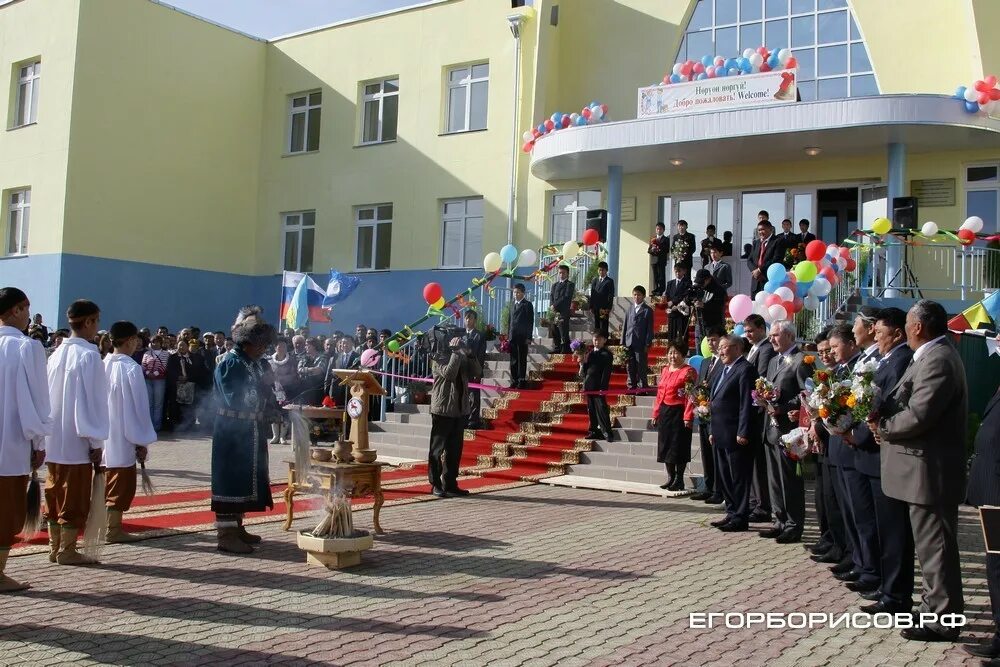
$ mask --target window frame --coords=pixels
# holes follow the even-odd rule
[[[361,82],[359,86],[360,90],[361,102],[358,106],[360,110],[360,122],[359,145],[364,146],[396,142],[398,135],[400,79],[399,75],[394,75]],[[385,100],[389,97],[396,97],[397,101],[396,127],[394,137],[388,140],[384,139],[384,116]],[[373,140],[365,140],[367,115],[366,110],[368,102],[378,103],[377,128],[377,138]],[[366,93],[366,87],[377,84],[381,87],[378,93]],[[385,83],[395,82],[396,90],[386,93],[385,88]]]
[[[442,199],[440,203],[441,225],[441,240],[439,269],[464,269],[476,267],[481,259],[482,253],[482,236],[485,225],[485,201],[483,196],[467,197]],[[462,255],[460,264],[447,264],[445,243],[447,222],[457,222],[461,224],[460,246]],[[466,236],[469,219],[478,219],[480,226],[480,252],[472,257],[466,257]],[[447,204],[462,203],[464,212],[458,216],[450,216],[446,214]],[[469,214],[468,205],[469,201],[478,201],[483,203],[483,211],[478,214]]]
[[[696,0],[710,3],[710,26],[697,30],[690,30],[685,26],[675,62],[685,60],[689,55],[695,60],[706,54],[687,54],[688,34],[709,32],[713,49],[717,54],[727,57],[739,57],[746,46],[739,48],[739,39],[744,26],[755,24],[761,25],[762,39],[766,38],[768,21],[785,21],[785,35],[784,44],[768,44],[768,48],[788,48],[793,52],[807,50],[812,52],[814,67],[812,74],[804,78],[800,75],[800,88],[814,91],[813,99],[818,100],[819,81],[845,78],[848,92],[847,97],[852,97],[856,78],[872,76],[875,84],[876,94],[881,94],[881,89],[863,33],[849,4],[830,8],[795,12],[789,2],[786,14],[768,16],[766,5],[762,2],[762,18],[744,21],[738,8],[735,22],[715,24],[715,0]],[[820,49],[835,46],[845,46],[847,50],[847,68],[843,74],[818,75]],[[846,39],[832,42],[822,42],[818,32],[820,15],[847,12]],[[792,25],[793,19],[811,17],[813,38],[811,45],[796,47],[791,46]],[[717,53],[716,32],[735,27],[738,47],[735,54]],[[870,69],[853,71],[851,61],[851,49],[855,44],[861,44],[865,51]],[[852,34],[856,28],[857,35]]]
[[[320,150],[322,122],[322,89],[314,89],[307,91],[294,93],[287,96],[287,127],[285,147],[285,155],[298,155],[318,152]],[[303,149],[295,150],[291,143],[294,130],[294,119],[297,114],[302,114],[304,118],[303,133]],[[320,126],[317,132],[317,144],[315,148],[309,148],[310,111],[318,109],[320,115],[318,122]],[[310,98],[317,93],[321,95],[320,104],[310,104]],[[296,99],[305,99],[305,105],[298,107],[294,105]]]
[[[393,202],[382,202],[373,204],[355,206],[354,211],[355,235],[354,233],[355,272],[374,272],[391,270],[391,233],[395,211]],[[388,266],[382,267],[377,267],[378,249],[378,228],[380,224],[388,224],[390,233]],[[371,248],[371,267],[361,267],[358,249],[360,238],[360,230],[367,227],[372,228]],[[391,208],[391,217],[387,219],[379,219],[378,214],[379,208],[387,206]],[[360,213],[366,210],[371,210],[374,216],[369,220],[360,220]]]
[[[7,190],[3,192],[4,210],[4,257],[22,257],[28,255],[28,237],[30,229],[31,197],[31,187],[19,187]],[[12,251],[11,244],[14,224],[17,224],[17,247]],[[15,205],[14,200],[15,195],[21,195],[21,201]],[[18,214],[17,222],[13,221],[15,214]]]
[[[37,118],[41,72],[41,57],[36,57],[15,64],[13,68],[13,105],[11,111],[11,121],[10,130],[37,124]],[[26,119],[19,117],[18,113],[24,94],[28,100],[24,107],[27,115]],[[31,72],[24,76],[21,71],[26,68],[30,68]],[[28,93],[22,93],[22,88],[26,88]]]
[[[993,192],[995,199],[995,209],[997,213],[997,219],[992,222],[993,228],[985,227],[986,231],[994,234],[1000,231],[1000,161],[985,161],[962,164],[963,176],[963,195],[962,200],[963,220],[970,216],[968,205],[968,196],[970,192]],[[993,180],[985,181],[968,181],[968,174],[969,168],[990,167],[997,169],[997,176]],[[988,225],[990,221],[983,221]]]
[[[484,131],[488,129],[490,66],[489,60],[445,67],[444,87],[444,134],[456,134],[470,132]],[[472,97],[472,86],[477,83],[486,83],[486,109],[482,128],[471,129]],[[451,99],[452,91],[461,88],[465,89],[465,102],[464,125],[461,129],[454,129],[450,128],[451,116]],[[487,73],[485,77],[473,77],[474,68],[484,65],[487,67]],[[451,74],[465,70],[468,75],[456,83],[452,83]]]
[[[554,216],[558,214],[567,214],[571,213],[574,217],[574,234],[578,221],[578,217],[581,212],[586,212],[593,210],[598,210],[603,203],[603,191],[599,189],[587,188],[563,190],[551,191],[548,202],[549,213],[548,218],[548,237],[551,243],[563,243],[569,239],[558,239],[554,238],[555,226]],[[586,193],[598,193],[598,204],[596,209],[590,208],[580,204],[581,194]],[[557,211],[555,201],[558,196],[574,195],[573,205]],[[584,216],[583,228],[580,230],[580,234],[575,234],[576,241],[580,238],[586,226],[586,217]]]
[[[281,213],[282,228],[282,263],[283,271],[290,271],[306,273],[312,272],[315,264],[315,257],[316,239],[315,235],[316,225],[316,209],[304,209],[302,210],[287,211]],[[313,230],[313,255],[309,260],[308,270],[303,269],[302,240],[303,232],[308,229]],[[296,232],[297,244],[296,259],[294,268],[290,268],[286,265],[288,236],[288,232]],[[312,214],[312,224],[305,224],[305,214]],[[292,217],[298,217],[298,223],[292,223],[288,221]]]

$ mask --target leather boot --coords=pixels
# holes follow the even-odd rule
[[[249,554],[253,552],[252,547],[241,539],[239,527],[217,528],[217,548],[219,551],[236,554]]]
[[[60,541],[61,533],[59,524],[56,522],[48,522],[48,530],[50,551],[48,557],[49,561],[53,563],[57,563],[57,557],[60,547]]]
[[[61,527],[60,546],[60,550],[55,561],[61,565],[87,565],[98,564],[97,560],[84,555],[77,551],[76,544],[79,530],[65,525]]]
[[[25,590],[31,587],[30,585],[19,582],[5,575],[4,572],[9,554],[9,549],[2,549],[0,552],[0,593],[7,593]]]
[[[108,520],[108,526],[106,538],[106,543],[111,544],[136,542],[142,539],[125,531],[122,526],[122,512],[110,508],[107,510]]]
[[[677,491],[681,491],[685,489],[684,478],[684,472],[686,467],[686,463],[679,463],[674,466],[674,472],[675,480],[673,486],[669,487],[669,490]]]
[[[676,482],[674,465],[670,464],[666,464],[668,476],[666,483],[660,486],[661,489],[672,490],[672,489]]]
[[[245,528],[243,524],[243,520],[239,518],[238,523],[239,536],[242,541],[247,544],[259,544],[263,539],[258,535],[249,533]]]

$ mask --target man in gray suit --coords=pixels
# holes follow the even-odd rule
[[[907,343],[914,352],[912,362],[883,402],[881,414],[868,424],[881,447],[882,486],[885,494],[908,503],[915,548],[923,577],[923,593],[919,613],[962,614],[964,606],[957,534],[958,505],[966,498],[965,448],[968,401],[965,372],[959,355],[947,337],[947,313],[939,303],[921,299],[908,312],[906,322]],[[960,632],[957,628],[929,622],[922,627],[902,630],[903,638],[922,641],[954,641]]]
[[[622,342],[627,352],[627,389],[648,389],[648,370],[647,361],[648,349],[653,339],[653,310],[645,303],[646,291],[642,285],[637,285],[633,290],[633,302],[626,311],[622,332]]]
[[[798,463],[787,456],[781,437],[790,432],[798,423],[800,394],[805,386],[805,380],[811,376],[811,367],[803,363],[803,355],[796,344],[796,333],[795,324],[789,320],[772,323],[769,340],[775,352],[768,365],[766,376],[772,383],[777,393],[777,399],[767,407],[764,430],[768,477],[770,494],[775,520],[771,528],[758,532],[761,537],[774,539],[779,543],[792,543],[801,540],[804,525],[805,505],[804,483],[801,473],[797,472]]]

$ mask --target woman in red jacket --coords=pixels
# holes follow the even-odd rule
[[[667,346],[666,365],[661,372],[651,422],[658,429],[658,461],[665,464],[668,475],[667,482],[659,488],[678,492],[684,489],[683,475],[687,464],[691,459],[692,429],[694,407],[687,390],[690,383],[696,382],[697,372],[686,363],[684,344],[678,341],[668,341]]]

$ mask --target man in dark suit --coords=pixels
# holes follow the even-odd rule
[[[581,372],[583,376],[583,388],[585,392],[594,392],[586,394],[589,422],[587,438],[602,437],[609,442],[613,441],[612,422],[608,405],[605,395],[600,393],[608,390],[613,366],[613,355],[606,347],[607,337],[602,331],[595,331],[593,339],[593,348],[581,362]]]
[[[776,237],[781,240],[785,249],[793,248],[801,242],[801,237],[792,231],[792,220],[785,218],[781,223],[782,230]]]
[[[710,439],[709,421],[699,420],[699,432],[700,452],[703,470],[704,490],[693,494],[690,500],[699,501],[704,501],[715,496],[721,497],[721,485],[718,480],[716,463],[718,458],[715,448],[711,446]],[[713,354],[710,358],[703,359],[698,370],[698,384],[705,383],[711,388],[718,372],[720,372],[724,364],[719,359],[718,348],[720,341],[726,334],[725,328],[721,326],[714,326],[706,329],[706,336]]]
[[[707,268],[711,260],[710,252],[712,247],[717,243],[721,246],[722,242],[716,235],[716,226],[710,223],[706,228],[706,237],[700,241],[700,248],[701,268]]]
[[[648,370],[647,361],[648,349],[653,340],[653,310],[645,303],[646,291],[642,285],[636,285],[633,290],[633,303],[629,306],[624,319],[622,334],[622,343],[627,352],[627,372],[628,376],[627,385],[628,389],[648,389]]]
[[[482,380],[481,370],[485,368],[486,342],[482,332],[478,328],[478,313],[474,310],[467,310],[464,315],[465,327],[464,343],[470,354],[477,362],[480,369],[480,375],[471,377],[470,382],[479,384]],[[483,427],[480,417],[481,399],[481,389],[469,387],[469,392],[471,400],[471,409],[467,425],[468,429],[478,429]]]
[[[816,240],[817,236],[809,231],[810,223],[808,219],[801,219],[798,224],[800,232],[799,235],[801,244],[807,245],[812,241]]]
[[[534,334],[534,306],[525,297],[525,286],[519,282],[513,289],[514,300],[510,303],[510,312],[508,336],[510,348],[510,364],[511,388],[525,388],[527,380],[527,361],[528,349]]]
[[[791,543],[800,541],[804,526],[805,508],[805,498],[803,478],[797,471],[799,464],[787,455],[781,437],[788,434],[797,424],[800,405],[800,392],[805,388],[805,380],[812,375],[812,368],[803,362],[803,355],[796,344],[796,326],[791,320],[772,323],[769,339],[775,353],[768,365],[766,376],[774,386],[778,398],[767,406],[764,435],[770,494],[775,521],[771,528],[759,532],[760,537],[775,539],[779,543]]]
[[[722,260],[723,254],[723,248],[721,242],[716,241],[710,248],[710,261],[706,267],[714,277],[717,283],[727,291],[733,284],[733,279],[732,268]]]
[[[687,345],[688,333],[688,327],[690,320],[691,308],[687,300],[692,284],[686,267],[675,265],[674,270],[675,278],[668,282],[663,297],[667,302],[668,324],[668,339],[673,340],[680,340]]]
[[[570,352],[569,323],[573,298],[575,294],[575,284],[569,280],[569,267],[561,264],[558,268],[558,280],[551,286],[550,297],[550,306],[555,311],[557,320],[552,327],[553,333],[554,353],[566,354]]]
[[[655,227],[655,236],[650,242],[647,252],[650,256],[650,260],[653,276],[653,285],[652,296],[656,297],[662,295],[665,289],[666,281],[666,269],[669,258],[669,237],[665,235],[665,225],[659,221]]]
[[[781,263],[784,256],[785,248],[781,241],[775,237],[773,224],[766,220],[762,220],[757,227],[757,237],[754,241],[747,259],[747,265],[751,272],[752,286],[751,296],[755,296],[763,287],[767,280],[767,268],[774,263]]]
[[[753,439],[758,437],[753,428],[751,392],[758,376],[754,367],[741,356],[743,345],[738,336],[727,336],[719,341],[719,356],[724,366],[722,370],[715,373],[716,377],[712,386],[710,408],[712,416],[710,440],[711,446],[719,452],[719,467],[717,472],[725,500],[726,517],[711,524],[725,532],[740,532],[748,529],[750,511],[749,502],[749,490],[753,461],[750,445]]]
[[[754,439],[751,443],[753,458],[753,479],[751,487],[751,523],[771,522],[772,506],[770,496],[765,451],[762,437],[765,417],[763,409],[755,406],[753,414],[755,435],[761,436]],[[751,346],[746,358],[756,370],[758,377],[765,376],[770,360],[775,354],[774,348],[768,341],[768,334],[765,321],[760,315],[752,314],[744,320],[745,337]]]
[[[881,447],[882,483],[884,494],[907,503],[916,552],[923,578],[923,593],[919,613],[963,614],[964,605],[958,543],[958,506],[966,497],[965,437],[968,412],[967,384],[963,365],[957,351],[947,338],[947,313],[939,303],[921,299],[908,312],[906,322],[907,342],[915,354],[903,376],[886,397],[880,418],[869,425]],[[920,628],[906,629],[900,633],[906,639],[925,641],[955,641],[960,629],[930,622]]]
[[[688,231],[688,223],[684,220],[678,220],[677,225],[677,233],[674,234],[671,240],[671,247],[682,246],[684,249],[679,258],[674,260],[674,267],[683,266],[689,275],[693,266],[693,256],[696,249],[696,240],[694,235]],[[675,249],[675,253],[680,252]]]
[[[970,468],[967,498],[968,503],[977,507],[985,505],[1000,506],[1000,391],[997,391],[987,405],[975,441],[975,452]],[[964,645],[965,650],[975,656],[986,659],[994,659],[1000,657],[1000,554],[991,553],[986,555],[986,575],[995,629],[991,641],[983,645]]]
[[[872,499],[872,507],[868,510],[876,519],[877,574],[880,599],[860,608],[867,613],[908,613],[912,609],[914,548],[906,503],[886,496],[882,491],[880,451],[866,423],[862,423],[853,429],[849,437],[854,446],[855,473],[867,486]],[[903,375],[912,358],[912,352],[906,343],[905,324],[906,312],[896,308],[887,308],[876,314],[875,335],[879,352],[878,365],[874,378],[881,396],[887,395]],[[851,488],[849,493],[859,530],[862,524],[858,522],[858,510],[864,509],[856,502],[856,495]],[[878,411],[878,398],[874,408]],[[860,535],[863,543],[866,536]]]
[[[590,286],[589,306],[593,315],[595,331],[601,331],[606,338],[609,334],[609,317],[612,309],[615,296],[615,284],[613,279],[608,276],[608,263],[602,260],[598,265],[598,276],[594,278]]]

